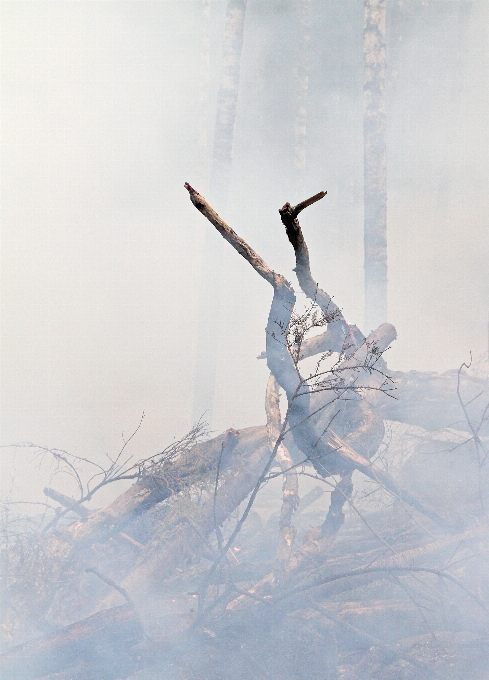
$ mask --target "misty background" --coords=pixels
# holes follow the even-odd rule
[[[154,453],[189,429],[191,421],[204,236],[211,226],[192,206],[182,185],[187,180],[220,211],[208,188],[226,4],[218,0],[51,2],[2,2],[2,444],[33,442],[97,460],[116,453],[146,414],[130,450],[137,458]],[[487,358],[489,297],[488,189],[489,5],[486,1],[387,0],[387,136],[389,321],[397,327],[398,338],[386,356],[391,369],[442,371],[457,367],[471,356]],[[293,127],[295,118],[298,3],[291,0],[247,0],[229,200],[222,217],[274,268],[295,284],[293,251],[283,232],[277,209],[286,201],[293,203],[324,189],[329,195],[305,213],[302,224],[311,253],[313,274],[344,311],[347,321],[363,328],[363,3],[359,0],[311,0],[306,145],[305,195],[297,195],[293,170]],[[265,346],[264,329],[271,300],[271,289],[231,247],[224,248],[220,317],[212,320],[218,357],[213,430],[263,424],[266,363],[255,359]],[[15,464],[18,494],[42,495],[44,479],[21,448],[12,463],[12,449],[2,449],[2,486],[8,493]]]

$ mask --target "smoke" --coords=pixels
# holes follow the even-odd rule
[[[144,411],[147,417],[134,443],[134,453],[154,452],[190,426],[203,237],[209,227],[190,205],[182,183],[187,180],[204,193],[213,131],[226,2],[211,1],[208,19],[203,13],[205,2],[180,2],[6,2],[3,6],[3,179],[2,443],[30,441],[97,458],[118,451]],[[398,339],[386,358],[395,369],[445,370],[486,349],[488,296],[486,207],[487,147],[487,4],[483,2],[412,2],[389,2],[387,37],[389,320],[397,326]],[[305,186],[307,196],[325,188],[328,198],[309,209],[303,224],[311,253],[313,274],[343,309],[349,322],[363,326],[362,6],[360,2],[311,2],[310,17]],[[298,202],[292,169],[299,14],[297,2],[248,0],[230,196],[224,218],[277,270],[293,280],[293,256],[276,212],[285,201]],[[254,359],[264,348],[264,330],[271,292],[244,261],[228,248],[224,252],[220,318],[212,319],[219,358],[215,398],[216,430],[264,422],[263,402],[267,373],[264,362]],[[209,34],[209,71],[207,153],[199,139],[203,108],[199,95],[204,30]],[[40,485],[27,471],[22,484],[34,497]]]

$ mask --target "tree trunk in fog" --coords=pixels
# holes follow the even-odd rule
[[[223,51],[223,62],[220,89],[218,95],[213,155],[210,186],[212,193],[225,202],[228,194],[231,169],[234,131],[238,94],[240,70],[240,64],[243,36],[246,5],[246,0],[228,0]]]
[[[386,148],[385,81],[386,59],[385,33],[386,19],[386,0],[364,0],[364,215],[365,327],[366,331],[376,328],[387,319],[387,253],[386,230]]]
[[[299,0],[299,33],[297,63],[294,73],[296,81],[296,93],[294,131],[293,191],[299,196],[305,195],[305,177],[306,157],[305,144],[307,133],[307,102],[309,86],[309,72],[310,14],[311,0]]]
[[[208,168],[208,148],[209,144],[208,135],[209,113],[210,85],[210,26],[211,18],[210,14],[211,6],[211,0],[201,0],[202,5],[201,34],[201,43],[199,73],[198,106],[198,119],[197,124],[198,128],[197,147],[198,145],[199,163],[198,174],[204,186],[207,186]]]
[[[213,154],[210,181],[210,192],[221,209],[226,207],[231,174],[233,142],[239,83],[241,52],[242,48],[246,0],[229,0],[227,6],[222,62],[221,80],[218,95]],[[212,424],[217,358],[216,340],[218,333],[220,298],[220,283],[223,253],[222,243],[210,232],[206,232],[204,247],[201,293],[200,295],[193,411],[192,416],[194,423],[205,414],[205,420]]]

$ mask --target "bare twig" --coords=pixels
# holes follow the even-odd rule
[[[113,588],[121,594],[129,605],[134,609],[134,603],[125,589],[120,586],[111,579],[107,577],[100,573],[97,569],[91,567],[85,569],[86,573],[91,573],[95,574],[98,578],[108,585]]]

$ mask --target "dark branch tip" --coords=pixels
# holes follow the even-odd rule
[[[326,194],[327,196],[327,191],[322,191],[303,201],[298,204],[292,209],[295,218],[302,210],[316,202],[322,199]]]
[[[289,213],[292,214],[293,210],[293,209],[290,203],[288,202],[286,202],[279,210],[279,214],[282,215]]]
[[[297,217],[302,210],[323,198],[327,193],[327,191],[322,191],[294,206],[292,206],[288,201],[278,210],[285,225],[287,220],[287,226],[296,228],[299,226],[291,224]]]

